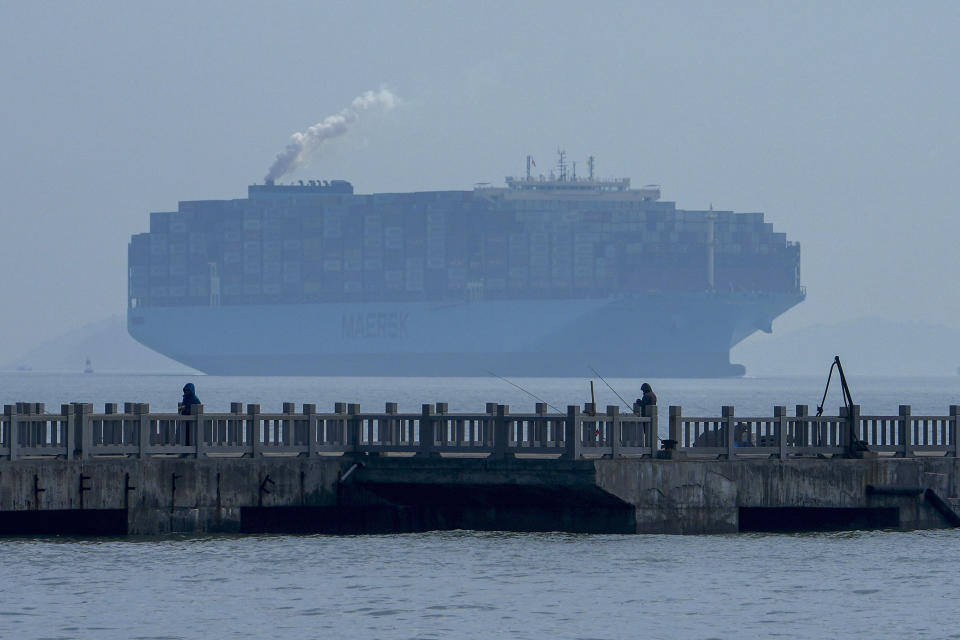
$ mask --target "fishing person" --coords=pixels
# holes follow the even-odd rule
[[[201,405],[202,403],[196,394],[194,384],[188,382],[183,388],[183,396],[181,401],[178,405],[178,411],[180,415],[191,416],[191,405]],[[182,429],[184,427],[185,437],[184,446],[190,446],[190,435],[189,422],[181,422]],[[176,439],[179,441],[179,437]]]
[[[634,404],[634,413],[641,416],[644,412],[644,408],[648,406],[655,406],[657,403],[657,397],[649,383],[645,382],[641,386],[642,397],[637,399]]]

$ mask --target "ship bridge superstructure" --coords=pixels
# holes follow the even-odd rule
[[[640,189],[631,189],[631,178],[605,178],[595,175],[595,156],[589,156],[587,161],[588,173],[586,177],[577,175],[576,162],[568,163],[565,150],[558,150],[558,161],[555,169],[551,170],[546,174],[533,175],[532,169],[536,166],[532,155],[526,155],[526,173],[523,177],[507,176],[505,180],[508,190],[515,192],[562,192],[569,195],[586,194],[597,196],[606,193],[615,193],[644,200],[657,200],[660,196],[660,185],[647,185]]]

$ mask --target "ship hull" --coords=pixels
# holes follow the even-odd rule
[[[396,303],[337,303],[131,308],[128,313],[129,334],[149,348],[211,375],[243,375],[473,376],[489,374],[524,376],[582,376],[595,367],[609,377],[720,377],[744,375],[743,366],[729,363],[729,348],[757,330],[770,331],[772,320],[803,299],[802,293],[767,294],[657,293],[608,299],[520,300]]]

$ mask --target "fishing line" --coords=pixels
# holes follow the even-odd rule
[[[606,380],[596,369],[590,366],[591,371],[593,371],[616,396],[620,399],[624,406],[627,410],[632,412],[633,408],[627,402]]]
[[[504,377],[496,374],[489,370],[485,370],[488,374],[506,382],[520,390],[538,401],[545,404],[556,412],[559,413],[564,413],[546,401],[527,390]]]

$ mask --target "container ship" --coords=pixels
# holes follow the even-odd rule
[[[763,213],[681,209],[662,199],[659,185],[631,188],[630,180],[595,178],[592,157],[585,176],[577,176],[561,151],[558,166],[547,175],[532,175],[533,160],[528,156],[526,175],[506,178],[503,188],[480,183],[471,190],[357,194],[347,180],[316,180],[250,185],[246,199],[181,201],[176,211],[150,213],[149,232],[133,235],[128,248],[128,328],[131,335],[149,348],[205,373],[221,375],[476,376],[480,375],[579,376],[594,368],[609,377],[715,377],[744,375],[744,366],[730,363],[730,348],[756,331],[772,331],[772,320],[805,298],[800,281],[800,246],[765,222]]]

